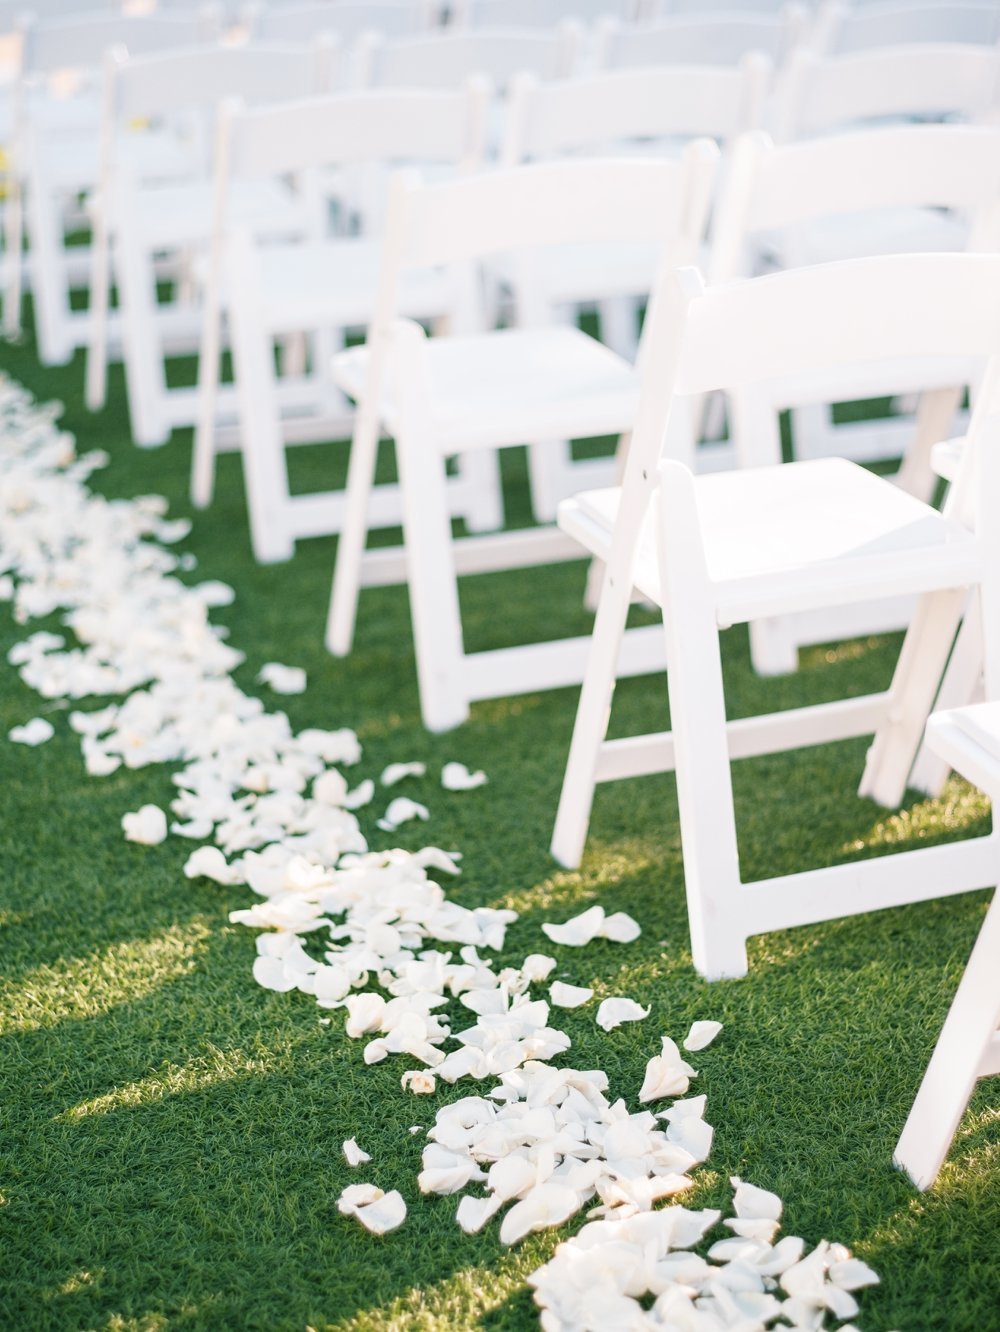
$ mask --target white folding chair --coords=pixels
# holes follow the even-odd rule
[[[764,134],[747,135],[736,143],[714,218],[710,281],[725,281],[752,273],[768,247],[790,266],[828,258],[831,250],[848,257],[905,250],[1000,250],[1000,129],[962,125],[903,125],[830,136],[777,147]],[[841,376],[837,386],[845,401],[921,392],[918,415],[813,429],[814,407],[792,412],[794,457],[846,456],[863,462],[905,455],[896,483],[929,502],[938,482],[930,462],[932,446],[950,434],[964,390],[948,378],[956,369],[952,357],[939,366],[926,359],[910,365],[895,383],[900,367],[892,365],[882,383],[869,365],[856,385]],[[764,675],[795,670],[800,646],[905,627],[911,612],[909,604],[869,604],[756,622],[750,627],[754,667]],[[770,465],[782,460],[778,410],[788,402],[772,403],[764,391],[742,397],[740,439],[750,442],[743,464]],[[972,363],[966,373],[977,379],[981,366]]]
[[[557,562],[573,549],[554,528],[533,528],[453,541],[444,499],[445,461],[450,455],[541,440],[622,434],[632,428],[640,371],[575,327],[563,324],[427,339],[416,325],[393,319],[397,275],[411,268],[469,264],[504,252],[525,270],[545,264],[545,249],[559,245],[618,241],[639,244],[660,238],[663,266],[680,253],[692,254],[702,233],[718,149],[708,140],[691,144],[679,161],[596,159],[529,165],[442,185],[422,186],[404,174],[396,178],[387,226],[380,303],[368,346],[343,353],[336,363],[337,380],[359,404],[348,473],[348,506],[337,555],[326,644],[339,655],[351,649],[359,585],[399,581],[405,554],[423,719],[430,730],[445,730],[467,718],[470,701],[562,685],[579,680],[586,640],[523,645],[474,654],[464,650],[456,574]],[[379,421],[395,439],[403,503],[405,551],[364,551]],[[651,660],[641,641],[626,670],[651,670]]]
[[[751,52],[763,53],[778,67],[797,47],[805,32],[805,12],[800,5],[783,6],[780,12],[690,13],[671,15],[653,22],[625,25],[612,18],[599,21],[595,27],[594,58],[596,68],[615,68],[686,63],[714,65],[732,65]]]
[[[919,43],[826,57],[800,47],[780,71],[777,78],[767,124],[776,141],[784,142],[883,121],[942,120],[982,121],[995,119],[1000,106],[1000,53],[991,47],[954,43]]]
[[[734,67],[681,64],[606,71],[567,80],[545,82],[530,74],[517,75],[511,86],[500,165],[599,154],[676,154],[695,136],[713,137],[723,146],[741,132],[759,125],[770,80],[770,65],[765,56],[749,55]],[[552,254],[543,269],[531,273],[530,288],[518,287],[513,271],[500,272],[512,291],[514,312],[522,324],[550,322],[563,311],[573,319],[582,302],[598,302],[601,340],[625,358],[635,360],[638,340],[638,306],[646,300],[655,277],[660,245],[564,246]],[[573,465],[568,443],[553,442],[530,449],[532,508],[538,521],[553,521],[559,500],[588,484],[599,484],[599,468],[610,482],[613,462],[596,459]]]
[[[449,26],[459,27],[490,28],[517,27],[553,27],[568,18],[587,23],[614,14],[626,22],[634,19],[643,0],[457,0],[450,7]]]
[[[389,41],[372,32],[359,39],[352,58],[350,84],[355,88],[376,87],[444,88],[457,86],[476,74],[487,78],[495,89],[502,93],[516,73],[530,71],[545,79],[567,78],[576,72],[582,36],[578,25],[569,20],[550,30],[501,28],[448,31]]]
[[[820,54],[837,54],[919,43],[962,43],[996,45],[1000,37],[1000,8],[991,0],[891,0],[868,4],[850,4],[837,0],[825,0],[818,7],[810,27],[809,46]]]
[[[255,41],[288,43],[307,42],[322,34],[330,34],[345,46],[355,41],[363,32],[376,31],[388,37],[405,37],[434,26],[439,7],[434,0],[314,0],[314,3],[254,4],[245,9],[243,20],[250,38]]]
[[[991,903],[893,1156],[895,1164],[907,1173],[919,1189],[926,1190],[934,1183],[979,1079],[1000,1073],[1000,893]],[[995,807],[1000,800],[1000,720],[996,703],[932,714],[927,725],[927,743],[950,766],[988,793]]]
[[[188,46],[216,39],[216,20],[210,9],[190,12],[132,17],[101,12],[31,20],[24,26],[21,73],[16,86],[10,196],[5,217],[7,284],[4,301],[5,329],[10,336],[19,331],[22,288],[22,229],[26,230],[29,244],[34,315],[40,359],[48,365],[65,363],[86,340],[88,315],[71,309],[70,291],[87,273],[89,257],[86,247],[66,245],[66,228],[86,222],[74,209],[80,195],[94,186],[98,177],[98,105],[96,87],[104,52],[119,43],[135,54]],[[174,134],[135,134],[145,157],[158,152],[164,172],[180,164],[184,155]]]
[[[366,328],[376,314],[381,246],[378,236],[348,234],[305,243],[257,243],[232,217],[228,200],[236,183],[330,166],[353,169],[419,160],[465,175],[481,165],[490,89],[474,79],[463,90],[377,90],[342,94],[256,110],[227,106],[220,120],[215,212],[200,363],[200,399],[192,478],[192,498],[199,507],[211,501],[217,443],[220,292],[225,295],[234,359],[238,425],[254,555],[261,562],[289,558],[298,538],[341,530],[344,493],[290,496],[285,462],[284,443],[306,439],[337,439],[352,430],[338,389],[332,404],[328,365],[333,335],[342,347],[345,329]],[[282,415],[282,398],[292,386],[275,376],[273,342],[278,336],[307,331],[317,338],[317,382],[311,387],[312,414]],[[405,315],[462,326],[464,294],[443,274],[420,269],[399,285],[399,308]],[[493,462],[488,458],[464,467],[449,485],[451,507],[474,529],[495,527],[500,520],[499,495]],[[375,525],[398,525],[401,515],[396,487],[379,487]],[[329,419],[340,407],[340,421]]]
[[[107,316],[111,257],[118,297],[129,411],[134,442],[146,447],[164,443],[174,428],[195,423],[197,394],[193,388],[168,388],[165,362],[169,351],[196,349],[202,322],[197,300],[184,300],[182,292],[162,306],[157,297],[155,259],[161,253],[190,254],[206,247],[211,233],[213,197],[209,148],[197,173],[185,180],[165,183],[141,161],[122,162],[119,149],[126,127],[137,118],[162,119],[187,114],[208,123],[208,141],[219,101],[229,95],[260,102],[295,98],[306,90],[322,91],[331,81],[330,48],[319,40],[311,46],[280,47],[251,45],[178,52],[131,61],[121,49],[110,52],[106,62],[101,189],[95,201],[90,333],[87,369],[87,400],[92,409],[102,405],[106,392]],[[240,186],[231,204],[249,225],[267,234],[304,234],[316,223],[315,212],[285,181],[267,180]]]
[[[912,725],[921,732],[971,589],[985,625],[988,697],[1000,686],[1000,529],[992,517],[1000,492],[996,435],[1000,395],[1000,256],[920,255],[846,261],[705,288],[693,269],[679,274],[653,306],[648,346],[658,374],[647,376],[621,488],[582,494],[560,506],[559,525],[605,563],[606,570],[552,842],[554,858],[567,867],[581,862],[596,782],[675,770],[694,966],[707,977],[740,976],[747,970],[746,941],[751,935],[976,888],[995,881],[1000,835],[746,882],[742,882],[730,767],[732,760],[874,733],[860,792],[886,804],[899,803],[913,758]],[[721,388],[735,393],[783,380],[794,399],[825,391],[838,370],[921,357],[991,357],[970,430],[974,445],[941,513],[865,469],[839,458],[695,475],[677,459],[660,460],[666,421],[676,430],[688,397]],[[921,596],[888,692],[727,722],[719,648],[719,628],[773,614],[880,599],[890,595]],[[663,609],[672,732],[608,740],[606,734],[625,617],[633,588]]]

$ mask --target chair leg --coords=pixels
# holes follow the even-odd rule
[[[280,423],[280,411],[275,390],[271,337],[257,319],[252,284],[248,276],[246,283],[230,283],[230,328],[235,380],[237,385],[240,440],[253,557],[260,563],[271,563],[289,559],[294,554],[294,537],[289,524],[290,499],[285,452]]]
[[[925,1190],[933,1184],[971,1097],[977,1078],[992,1069],[985,1061],[996,1040],[1000,1018],[1000,974],[996,963],[1000,952],[1000,894],[996,894],[989,909],[894,1154],[894,1163],[908,1174],[919,1189]]]
[[[674,757],[692,954],[695,968],[708,979],[745,976],[747,970],[746,931],[742,923],[741,885],[718,628],[698,523],[693,477],[681,465],[666,463],[661,467],[660,508],[660,564],[667,649],[667,677],[674,744]]]
[[[528,470],[532,512],[538,523],[554,522],[559,501],[572,491],[566,480],[572,464],[569,455],[570,445],[568,441],[547,441],[528,445]]]
[[[934,705],[936,711],[963,706],[975,701],[982,674],[983,658],[980,608],[978,598],[973,598],[961,626]],[[916,790],[935,798],[939,796],[950,771],[950,765],[924,742],[921,746],[909,780],[909,785]]]
[[[451,526],[444,459],[434,452],[433,443],[418,429],[400,429],[396,439],[397,461],[402,498],[404,538],[407,554],[408,584],[422,719],[431,732],[447,731],[467,720],[470,710],[462,673],[464,654],[457,581],[451,544]]]
[[[965,589],[949,589],[921,597],[903,644],[890,688],[886,713],[868,751],[859,793],[888,808],[898,807],[903,797],[909,775],[922,739],[925,723],[933,707],[962,618],[967,596]]]
[[[344,521],[338,538],[325,638],[327,649],[334,655],[345,656],[350,652],[353,642],[364,552],[367,537],[369,500],[374,483],[379,437],[379,424],[373,393],[366,393],[357,405],[346,479]]]
[[[961,405],[964,389],[957,387],[924,392],[920,397],[916,413],[916,434],[903,459],[895,477],[896,485],[925,502],[930,502],[936,488],[938,479],[931,465],[931,452],[933,445],[949,436],[956,415]]]
[[[755,673],[764,677],[776,676],[795,672],[798,668],[798,644],[795,633],[795,621],[793,617],[786,616],[751,622],[749,626],[751,657]]]
[[[128,235],[128,228],[124,225],[117,233],[115,267],[119,290],[123,358],[133,440],[139,447],[154,447],[166,443],[172,431],[161,410],[167,391],[162,353],[156,316],[156,288],[152,256],[144,252],[137,239]]]
[[[631,586],[623,580],[610,578],[607,565],[593,560],[591,569],[599,571],[602,579],[596,614],[550,848],[552,857],[566,868],[577,868],[582,858],[593,802],[600,749],[605,739],[616,681],[616,667],[630,602]]]
[[[221,319],[218,296],[218,284],[213,275],[209,279],[203,311],[198,366],[198,393],[190,485],[192,504],[198,508],[205,508],[212,503],[214,492],[216,457],[216,416],[218,389],[220,377]]]
[[[638,322],[635,298],[630,296],[620,296],[604,299],[599,304],[600,335],[602,342],[625,359],[634,362],[637,354],[638,346]]]
[[[110,295],[110,261],[108,228],[104,200],[99,205],[99,214],[95,217],[91,261],[91,275],[88,308],[88,336],[85,379],[85,401],[90,411],[97,411],[104,407],[107,397],[108,330]]]
[[[59,204],[43,180],[40,172],[34,171],[29,181],[26,219],[32,268],[32,302],[39,356],[43,364],[50,366],[67,364],[72,358],[73,346],[66,327],[69,305],[69,295],[65,267],[62,221]]]
[[[459,474],[468,486],[469,494],[463,515],[468,529],[472,533],[496,531],[503,526],[504,516],[499,461],[499,453],[495,450],[480,450],[460,455],[458,461]]]
[[[17,338],[22,330],[21,314],[24,274],[23,234],[23,200],[20,174],[15,163],[7,179],[8,196],[4,216],[4,246],[6,270],[4,287],[3,328],[4,335],[9,338]]]

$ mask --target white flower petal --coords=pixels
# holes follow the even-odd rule
[[[145,845],[157,845],[165,840],[168,832],[166,815],[160,807],[149,803],[133,813],[122,815],[121,824],[127,840]]]
[[[205,846],[197,849],[189,856],[184,867],[185,876],[191,879],[202,877],[208,878],[224,886],[234,885],[242,881],[239,872],[228,864],[221,851],[217,847]]]
[[[370,1155],[358,1146],[356,1139],[352,1137],[342,1143],[342,1151],[348,1166],[353,1168],[372,1159]]]
[[[581,1006],[589,1001],[593,996],[594,991],[590,988],[571,985],[556,980],[550,987],[549,993],[552,1004],[560,1008],[573,1009]]]
[[[393,831],[404,823],[417,819],[426,820],[429,816],[429,811],[425,806],[407,797],[396,797],[389,805],[383,818],[378,821],[377,826],[384,831]]]
[[[304,669],[273,662],[263,664],[256,678],[258,683],[269,686],[274,692],[283,695],[293,695],[305,692],[307,685],[307,677]]]
[[[604,1031],[609,1032],[625,1022],[642,1020],[650,1014],[651,1007],[643,1008],[632,999],[621,997],[612,997],[602,1001],[599,1007],[596,1022]]]
[[[624,912],[617,912],[606,917],[599,933],[599,937],[604,937],[614,942],[628,943],[633,941],[641,935],[641,928],[635,920]]]
[[[780,1220],[783,1206],[781,1199],[775,1194],[743,1181],[739,1177],[733,1176],[729,1179],[734,1191],[734,1206],[738,1217],[742,1219],[763,1219]]]
[[[544,922],[541,927],[543,932],[552,942],[566,946],[585,946],[597,936],[604,922],[605,916],[603,907],[596,905],[561,924]]]
[[[381,774],[380,781],[383,786],[391,786],[410,776],[421,777],[426,774],[426,766],[423,762],[414,761],[410,762],[398,762],[388,765]]]
[[[683,1048],[690,1052],[698,1052],[711,1044],[723,1029],[723,1024],[716,1021],[706,1020],[694,1022],[683,1042]]]
[[[444,789],[456,792],[474,789],[487,783],[488,779],[485,773],[480,770],[473,772],[459,762],[450,762],[445,764],[442,770],[441,782]]]
[[[8,738],[13,742],[35,747],[51,739],[54,734],[54,729],[51,723],[43,718],[35,717],[25,724],[13,727],[8,733]]]
[[[503,1199],[498,1197],[476,1198],[470,1195],[464,1195],[460,1201],[456,1213],[456,1220],[461,1229],[468,1234],[478,1233],[503,1205]]]
[[[433,1094],[436,1090],[436,1078],[434,1074],[423,1070],[409,1070],[402,1075],[401,1082],[403,1089],[419,1095]]]
[[[581,1206],[580,1198],[575,1191],[563,1185],[548,1182],[539,1185],[507,1212],[500,1229],[500,1241],[507,1245],[515,1243],[531,1232],[559,1225],[570,1218]]]

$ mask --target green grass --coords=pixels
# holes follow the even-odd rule
[[[0,743],[0,1330],[88,1329],[517,1329],[538,1326],[523,1277],[552,1252],[560,1233],[537,1234],[512,1252],[499,1246],[496,1224],[468,1238],[454,1225],[455,1198],[420,1199],[415,1184],[422,1141],[407,1126],[430,1123],[435,1103],[401,1092],[397,1061],[367,1069],[336,1021],[324,1027],[310,998],[262,992],[252,981],[253,933],[226,921],[249,894],[183,878],[187,843],[144,848],[123,841],[120,814],[172,793],[165,768],[88,779],[62,710],[37,700],[4,662],[0,733],[36,714],[53,717],[57,737],[35,751]],[[845,1241],[879,1271],[883,1285],[863,1293],[860,1323],[867,1332],[1000,1329],[1000,1128],[996,1082],[980,1085],[936,1188],[922,1197],[891,1166],[892,1151],[980,923],[987,897],[980,893],[753,939],[748,979],[708,986],[690,967],[673,779],[663,776],[601,788],[582,871],[558,871],[546,852],[576,702],[572,690],[480,704],[458,732],[434,738],[420,728],[404,590],[365,592],[356,651],[348,662],[329,658],[321,644],[334,541],[303,542],[291,564],[256,569],[249,554],[238,461],[224,458],[217,505],[193,520],[200,575],[232,581],[239,600],[220,615],[249,659],[237,676],[245,689],[268,658],[306,666],[309,692],[283,701],[294,725],[354,725],[366,751],[357,776],[377,775],[389,760],[458,758],[490,773],[486,789],[451,796],[428,783],[406,788],[431,805],[431,823],[391,839],[461,848],[465,872],[448,891],[464,904],[512,904],[522,916],[509,933],[505,962],[546,946],[537,926],[595,902],[636,915],[644,929],[637,944],[556,951],[567,979],[652,1004],[650,1020],[603,1035],[590,1009],[564,1014],[577,1066],[606,1068],[613,1094],[634,1098],[661,1031],[681,1036],[695,1017],[722,1019],[724,1035],[695,1061],[717,1138],[710,1162],[699,1171],[694,1205],[724,1205],[732,1172],[783,1195],[786,1233]],[[987,830],[986,799],[954,778],[943,797],[890,814],[855,796],[863,741],[738,764],[736,790],[746,875],[758,876]],[[120,372],[113,375],[111,407],[92,417],[81,406],[82,363],[46,372],[28,345],[4,350],[3,365],[42,399],[62,397],[81,448],[107,447],[113,463],[94,483],[111,495],[164,492],[184,515],[190,435],[150,453],[130,445]],[[472,579],[462,593],[470,646],[580,631],[581,567]],[[726,635],[726,668],[734,713],[869,690],[888,682],[898,639],[810,651],[795,678],[761,681],[750,673],[745,633]],[[363,1176],[402,1191],[411,1209],[403,1229],[377,1240],[337,1214],[336,1196],[351,1179],[339,1143],[355,1133],[374,1159]],[[613,725],[622,734],[666,717],[662,679],[622,684]],[[340,465],[331,448],[302,448],[291,459],[296,488],[320,488]],[[515,514],[524,515],[523,467],[516,457],[507,472]],[[0,650],[24,635],[0,614]],[[391,840],[368,827],[375,847]]]

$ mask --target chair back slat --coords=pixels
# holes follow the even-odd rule
[[[563,23],[554,31],[504,29],[461,31],[393,41],[361,40],[355,53],[351,82],[356,86],[454,87],[476,74],[487,77],[496,88],[505,88],[516,74],[528,70],[543,79],[565,78],[575,73],[580,41],[579,27],[572,23]]]
[[[933,255],[900,255],[838,262],[709,287],[689,299],[676,391],[686,395],[814,374],[881,360],[905,361],[914,358],[976,358],[1000,352],[1000,254],[941,254]]]
[[[823,133],[864,121],[920,117],[982,119],[997,108],[1000,97],[1000,53],[992,48],[957,44],[927,44],[866,51],[828,59],[806,51],[797,52],[777,81],[772,109],[772,124],[776,138],[787,139]]]
[[[215,26],[206,10],[187,14],[143,15],[130,16],[97,13],[29,22],[26,27],[24,45],[24,67],[26,73],[44,75],[65,69],[98,68],[106,51],[115,46],[124,46],[132,56],[167,50],[192,47],[215,37]]]
[[[692,143],[680,161],[653,161],[618,158],[532,164],[447,183],[423,186],[408,177],[396,186],[400,204],[400,235],[405,237],[401,260],[405,266],[428,267],[471,260],[518,249],[609,240],[634,243],[649,242],[672,235],[689,237],[702,222],[708,193],[695,210],[702,218],[690,218],[692,192],[688,187],[693,173],[708,183],[714,171],[717,149],[709,140]]]
[[[253,103],[276,101],[307,91],[317,92],[330,85],[334,53],[330,46],[315,44],[311,46],[254,46],[189,48],[120,61],[115,72],[117,115],[125,120],[156,115],[176,109],[212,111],[224,97],[238,97]]]
[[[471,81],[464,89],[439,91],[382,89],[340,93],[257,108],[233,108],[228,116],[228,159],[233,173],[242,176],[281,174],[317,166],[373,162],[396,163],[461,163],[464,159],[478,160],[483,150],[489,89],[483,81]]]
[[[707,135],[722,141],[759,124],[771,69],[766,57],[750,55],[734,68],[688,65],[651,66],[633,69],[604,71],[574,79],[546,83],[530,75],[519,76],[512,85],[508,119],[508,145],[504,155],[508,161],[542,159],[599,145],[610,147],[622,141]]]

